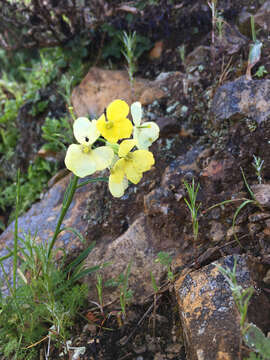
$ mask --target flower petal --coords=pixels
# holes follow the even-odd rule
[[[99,171],[104,169],[110,166],[114,157],[114,154],[113,149],[107,146],[102,146],[92,150],[91,153],[92,158],[96,165],[96,170]]]
[[[141,122],[142,116],[142,107],[140,102],[134,102],[131,106],[131,114],[133,119],[133,123],[137,126],[139,126]]]
[[[153,122],[146,122],[141,125],[141,127],[134,127],[133,134],[134,139],[137,140],[137,148],[140,149],[146,149],[146,150],[151,146],[153,142],[157,140],[159,136],[159,128],[157,124]]]
[[[129,108],[128,104],[125,101],[118,99],[110,103],[107,108],[106,113],[108,120],[116,122],[124,118],[126,118],[129,112]]]
[[[125,118],[115,124],[116,127],[117,125],[118,133],[118,139],[128,138],[131,136],[133,128],[132,122],[129,119]]]
[[[119,159],[115,164],[111,170],[111,175],[113,182],[117,183],[121,183],[122,182],[125,175],[125,171],[126,163],[125,159]]]
[[[73,172],[76,176],[80,177],[84,177],[93,174],[96,170],[96,164],[93,160],[91,156],[92,150],[88,153],[83,153],[80,145],[75,144],[71,144],[68,148],[65,159],[65,164],[68,169]]]
[[[122,181],[120,183],[116,182],[114,182],[114,180],[112,176],[110,176],[109,179],[109,189],[111,193],[114,197],[119,197],[123,196],[125,191],[128,186],[128,180],[124,177]]]
[[[149,151],[145,150],[137,150],[132,153],[132,162],[137,171],[144,172],[150,170],[152,166],[155,162],[153,154]]]
[[[105,115],[103,114],[97,121],[97,127],[100,132],[105,139],[109,142],[112,143],[116,143],[119,139],[126,138],[130,137],[133,127],[131,122],[129,119],[125,118],[120,119],[118,122],[110,121],[110,123],[106,121]]]
[[[141,180],[142,176],[142,172],[138,171],[138,170],[134,165],[133,161],[127,161],[126,163],[125,172],[127,179],[133,183],[136,184]]]
[[[74,135],[76,139],[80,144],[89,145],[93,144],[97,139],[100,135],[100,133],[97,128],[96,124],[96,120],[94,120],[90,121],[88,118],[84,117],[80,117],[75,120],[73,127]]]
[[[137,143],[136,140],[132,139],[127,139],[129,140],[123,140],[120,145],[119,148],[118,153],[119,157],[125,157],[132,149],[136,144]]]

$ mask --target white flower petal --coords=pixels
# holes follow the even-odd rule
[[[135,127],[133,132],[133,136],[134,138],[137,142],[137,148],[139,149],[143,149],[147,150],[151,146],[153,142],[157,140],[159,136],[159,128],[157,124],[153,122],[146,122],[141,125],[141,127]]]
[[[84,177],[93,174],[96,170],[96,164],[91,155],[92,151],[88,153],[86,153],[82,152],[82,150],[81,145],[73,144],[71,144],[68,148],[65,159],[65,164],[68,169],[73,172],[76,176],[80,177]]]
[[[91,155],[96,165],[96,170],[99,171],[104,169],[110,166],[111,165],[114,158],[114,153],[112,148],[108,146],[101,146],[91,151]]]
[[[139,126],[141,122],[142,116],[142,107],[140,102],[136,102],[131,105],[131,112],[133,120],[133,122],[135,126]]]
[[[92,120],[91,122],[88,118],[84,117],[80,117],[75,120],[73,127],[74,135],[76,139],[80,144],[89,145],[93,144],[97,139],[100,135],[100,133],[97,128],[96,125],[97,120]]]

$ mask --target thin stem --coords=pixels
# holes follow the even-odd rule
[[[254,43],[256,40],[256,33],[255,29],[254,16],[251,16],[250,21],[251,21],[251,25],[252,39]]]
[[[7,286],[10,293],[13,298],[14,303],[18,314],[18,316],[20,320],[22,325],[24,325],[23,323],[23,319],[20,311],[19,308],[17,301],[16,294],[13,290],[8,278],[7,274],[1,261],[0,264]]]
[[[13,260],[13,288],[15,294],[16,292],[16,284],[17,268],[18,256],[17,251],[18,253],[18,220],[19,212],[20,192],[20,170],[18,170],[17,175],[16,197],[15,219],[14,228],[14,246],[13,255],[14,253]]]
[[[47,261],[50,259],[51,253],[60,230],[63,220],[72,201],[77,187],[77,183],[79,178],[76,176],[74,174],[70,182],[69,190],[66,201],[63,203],[60,216],[57,223],[53,237],[49,246],[48,252],[47,255]]]
[[[78,189],[79,188],[83,187],[83,186],[88,184],[91,183],[95,182],[100,181],[108,182],[108,178],[106,177],[101,177],[99,178],[89,179],[85,181],[80,183],[81,184],[78,184],[76,188]]]

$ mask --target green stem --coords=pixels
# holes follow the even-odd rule
[[[19,212],[20,192],[20,170],[18,170],[17,175],[16,197],[15,219],[14,228],[14,246],[13,255],[14,253],[13,260],[13,288],[15,294],[16,292],[16,284],[17,268],[18,256],[17,251],[18,253],[18,220]]]
[[[251,21],[251,25],[252,39],[254,43],[256,40],[256,34],[254,20],[254,16],[251,16],[250,21]]]
[[[98,178],[90,179],[80,183],[81,184],[77,185],[77,189],[86,185],[90,183],[97,182],[97,181],[101,181],[108,182],[108,178],[106,177],[102,177]]]
[[[49,246],[48,252],[47,255],[47,261],[50,259],[51,253],[58,235],[60,233],[60,229],[64,218],[67,212],[72,201],[77,187],[78,177],[74,175],[71,180],[70,183],[69,190],[66,201],[63,203],[60,216],[57,223],[53,237]]]

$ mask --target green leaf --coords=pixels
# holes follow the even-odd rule
[[[58,235],[63,231],[69,231],[71,232],[81,240],[81,242],[85,244],[86,242],[86,241],[82,234],[76,229],[72,227],[63,227],[65,228],[61,228],[61,229],[58,234]]]
[[[71,277],[71,279],[69,279],[73,282],[78,280],[83,277],[100,269],[100,267],[102,266],[98,265],[91,268],[88,268]]]
[[[255,325],[253,324],[249,324],[249,326],[244,336],[244,339],[247,345],[252,349],[259,353],[265,360],[270,359],[270,339],[266,337],[262,331]]]
[[[72,262],[66,267],[65,272],[67,273],[74,269],[78,265],[87,258],[87,257],[94,247],[96,243],[94,242],[92,242],[90,246],[86,249]]]

